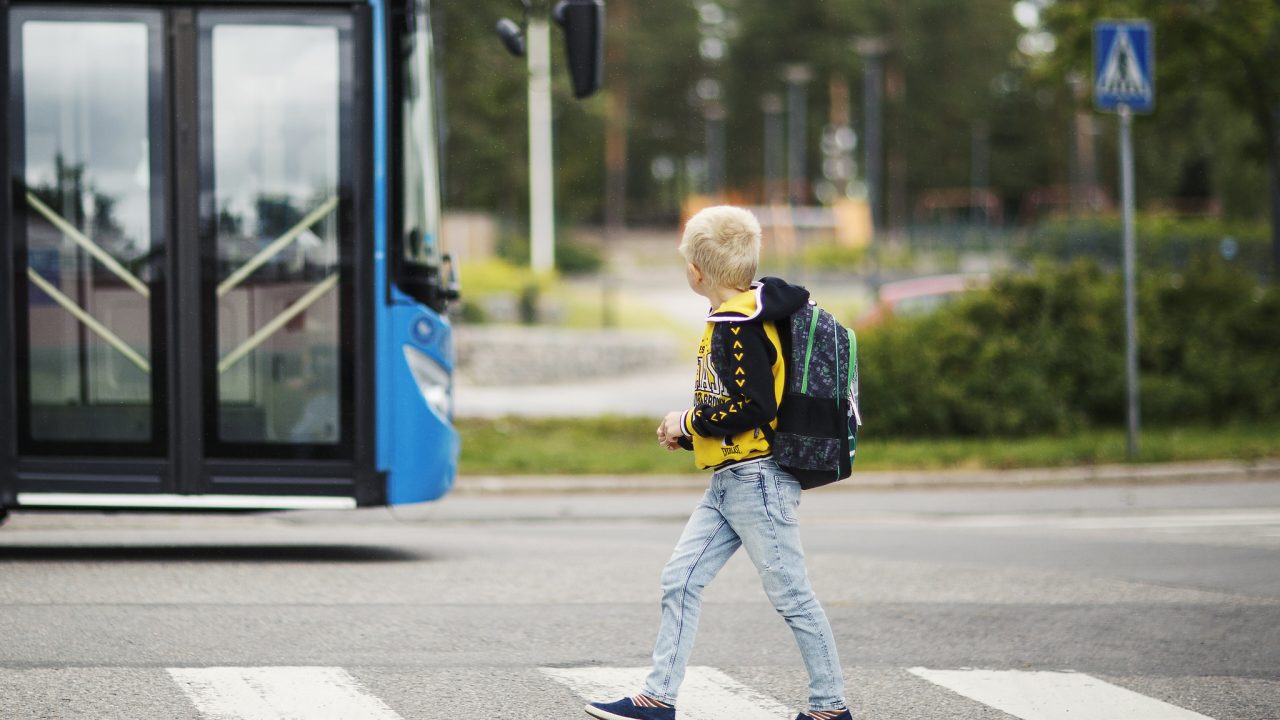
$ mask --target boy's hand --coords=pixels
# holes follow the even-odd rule
[[[657,429],[657,434],[659,442],[662,446],[669,450],[675,450],[679,448],[679,440],[683,434],[681,424],[683,413],[680,411],[673,411],[667,414]]]

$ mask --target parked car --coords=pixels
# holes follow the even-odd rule
[[[927,314],[948,303],[970,290],[987,287],[990,278],[985,274],[951,274],[922,277],[887,283],[881,286],[879,303],[858,321],[858,326],[864,328],[879,324],[891,317],[908,317]]]

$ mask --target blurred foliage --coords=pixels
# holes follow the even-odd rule
[[[892,436],[1015,436],[1121,425],[1125,416],[1124,330],[1121,279],[1094,263],[1078,262],[1062,268],[1045,268],[1036,274],[998,279],[987,292],[974,292],[928,317],[890,321],[860,334],[859,349],[864,415],[877,431]],[[1139,347],[1143,422],[1160,425],[1280,418],[1280,346],[1274,324],[1280,315],[1280,288],[1260,286],[1252,276],[1212,259],[1194,258],[1183,273],[1151,272],[1140,274]]]
[[[621,291],[605,282],[575,281],[566,270],[561,274],[534,274],[526,262],[514,263],[499,258],[462,264],[459,271],[463,293],[455,314],[460,320],[471,324],[527,322],[533,321],[573,328],[596,328],[608,326],[634,330],[670,331],[681,338],[687,337],[686,325],[662,313],[656,312],[647,300]],[[558,260],[561,248],[557,248]]]
[[[1158,109],[1135,122],[1136,187],[1139,206],[1166,200],[1233,220],[1262,221],[1269,211],[1269,184],[1280,181],[1280,26],[1280,4],[1272,0],[1060,0],[1039,2],[1042,28],[1055,42],[1046,53],[1020,47],[1029,32],[1014,20],[1012,0],[791,0],[785,3],[738,0],[609,0],[607,16],[626,15],[626,23],[610,20],[605,91],[584,103],[571,99],[560,30],[553,28],[554,104],[556,115],[556,202],[561,223],[603,220],[604,131],[609,103],[626,98],[620,122],[626,127],[628,219],[633,223],[675,222],[681,196],[701,189],[708,101],[696,88],[713,88],[725,113],[727,194],[734,202],[760,202],[764,163],[764,114],[760,106],[766,94],[786,95],[783,67],[800,62],[813,72],[806,91],[806,165],[810,179],[821,176],[821,131],[842,109],[860,134],[864,127],[863,62],[853,39],[873,37],[884,39],[884,145],[886,218],[892,228],[910,225],[916,200],[929,190],[966,187],[973,181],[975,148],[985,157],[984,175],[1004,206],[1005,217],[1030,221],[1022,206],[1030,190],[1094,179],[1118,200],[1115,118],[1093,113],[1089,91],[1093,21],[1108,17],[1146,17],[1156,27]],[[496,19],[522,13],[517,0],[475,0],[467,3],[435,3],[445,101],[447,206],[493,209],[509,223],[522,227],[527,217],[526,61],[508,56],[492,31]],[[1081,113],[1092,115],[1096,161],[1090,171],[1076,165],[1075,154]],[[839,86],[847,87],[847,108],[832,108]],[[719,43],[721,56],[699,52],[708,38]],[[862,146],[853,155],[863,165]]]
[[[520,4],[514,0],[471,0],[467,2],[433,2],[433,17],[445,121],[444,199],[446,206],[489,209],[509,220],[528,218],[528,128],[526,59],[510,56],[493,30],[499,17],[523,18]],[[603,183],[602,151],[604,98],[598,96],[585,102],[574,100],[566,68],[562,34],[552,28],[553,103],[556,132],[556,203],[561,220],[570,222],[594,211],[600,203],[598,189]]]
[[[1162,269],[1182,269],[1192,262],[1221,257],[1243,270],[1263,274],[1271,267],[1269,229],[1261,222],[1225,221],[1208,218],[1189,219],[1155,215],[1139,215],[1135,220],[1136,251],[1139,266]],[[1112,266],[1120,265],[1122,248],[1122,222],[1116,215],[1090,218],[1051,220],[1038,225],[1030,231],[1018,250],[1023,260],[1031,260],[1046,257],[1062,261],[1080,258],[1093,258]]]
[[[491,209],[510,221],[523,222],[528,214],[527,60],[508,55],[492,29],[501,16],[522,21],[522,6],[515,0],[474,0],[434,3],[438,52],[441,62],[447,147],[445,171],[445,203],[450,206]],[[606,85],[612,87],[625,76],[631,98],[630,139],[632,189],[657,196],[649,174],[650,163],[659,153],[681,157],[701,144],[700,120],[685,99],[697,71],[691,66],[698,61],[697,12],[688,0],[648,0],[634,12],[625,32],[613,27],[607,42],[625,44],[626,62],[623,66],[606,65]],[[573,100],[566,67],[562,32],[552,27],[553,105],[555,116],[556,205],[561,223],[601,217],[604,177],[603,154],[605,92],[585,101]]]
[[[812,178],[821,172],[820,138],[823,127],[830,122],[833,80],[848,82],[853,126],[862,133],[864,62],[855,51],[854,38],[878,37],[889,46],[884,59],[884,138],[888,195],[901,197],[898,209],[890,202],[890,217],[905,214],[919,190],[968,186],[972,176],[970,149],[975,125],[984,125],[990,134],[990,177],[1000,179],[1004,192],[1016,198],[1031,187],[1045,183],[1054,148],[1043,139],[1054,108],[1037,102],[1034,89],[1022,79],[1026,71],[1015,62],[1018,28],[1008,0],[924,0],[908,3],[885,0],[795,0],[786,3],[730,2],[740,18],[740,32],[732,41],[728,59],[716,69],[723,75],[729,112],[729,176],[740,189],[757,183],[763,172],[763,116],[759,109],[763,92],[786,93],[780,72],[787,63],[806,63],[815,77],[808,87],[808,166]],[[864,159],[861,145],[854,153],[860,165]]]
[[[535,274],[529,267],[527,263],[517,264],[500,259],[493,259],[477,262],[469,262],[460,265],[459,274],[461,287],[465,295],[483,296],[499,292],[509,292],[513,289],[533,285],[546,286],[552,282],[552,278]]]
[[[570,275],[596,272],[604,265],[604,257],[599,247],[581,240],[568,232],[559,232],[556,237],[554,263],[557,271]],[[529,238],[509,232],[498,235],[495,251],[498,257],[514,265],[528,265],[530,261]]]
[[[817,176],[822,161],[817,141],[830,116],[830,80],[841,77],[848,83],[855,126],[859,128],[862,64],[851,45],[854,35],[881,35],[893,46],[887,59],[885,142],[902,154],[904,189],[967,185],[970,177],[969,150],[973,122],[983,121],[992,129],[992,177],[1004,178],[1012,195],[1044,182],[1054,148],[1041,137],[1047,108],[1035,101],[1034,89],[1019,82],[1025,70],[1010,64],[1018,31],[1007,0],[932,0],[914,3],[796,0],[784,4],[722,0],[726,20],[710,30],[700,20],[700,3],[693,0],[609,0],[611,11],[624,1],[632,5],[626,27],[611,25],[608,44],[622,44],[622,65],[606,65],[606,92],[584,103],[570,97],[560,32],[553,29],[554,104],[556,113],[557,204],[563,218],[597,220],[603,216],[603,130],[606,96],[626,82],[629,216],[639,220],[674,220],[678,209],[672,197],[697,188],[695,169],[705,148],[703,105],[695,89],[702,79],[717,80],[727,112],[727,171],[734,192],[753,201],[763,170],[763,94],[785,92],[781,69],[788,63],[807,63],[815,73],[807,95],[808,168]],[[511,219],[522,219],[527,201],[527,114],[524,60],[507,55],[492,30],[500,16],[521,17],[516,0],[474,0],[468,3],[436,3],[437,39],[440,50],[447,133],[446,203],[453,206],[491,208]],[[703,60],[698,49],[703,30],[724,40],[727,53],[718,61]],[[669,161],[677,174],[671,180],[657,181],[653,171],[655,160]]]
[[[594,273],[601,269],[604,263],[604,258],[600,249],[593,245],[576,240],[558,243],[556,249],[555,263],[558,270],[568,275]]]
[[[867,260],[868,251],[866,247],[852,247],[838,242],[833,239],[804,245],[800,253],[800,265],[807,270],[816,270],[851,273],[862,271]]]
[[[1221,198],[1229,217],[1259,217],[1270,207],[1274,267],[1280,272],[1280,71],[1280,4],[1273,0],[1060,0],[1049,5],[1044,16],[1048,28],[1057,36],[1058,51],[1039,69],[1044,77],[1059,77],[1072,72],[1090,75],[1092,60],[1092,23],[1097,19],[1138,17],[1150,20],[1156,33],[1157,64],[1157,111],[1149,121],[1142,119],[1136,141],[1140,183],[1151,183],[1144,192],[1166,196],[1208,194]]]
[[[499,258],[462,264],[459,269],[459,277],[463,294],[458,309],[459,318],[466,322],[479,324],[491,321],[488,305],[497,297],[509,300],[512,319],[527,324],[536,320],[539,299],[555,282],[554,275],[533,273],[526,258],[523,263],[515,263]]]

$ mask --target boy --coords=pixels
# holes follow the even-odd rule
[[[852,720],[843,696],[843,678],[830,625],[810,586],[806,573],[797,520],[801,489],[799,482],[771,459],[770,448],[785,380],[784,353],[777,326],[808,301],[808,291],[771,277],[754,283],[762,234],[756,218],[745,209],[723,206],[704,209],[688,221],[679,247],[690,288],[710,301],[711,310],[698,352],[694,407],[669,413],[657,429],[658,440],[666,449],[692,448],[696,465],[713,471],[709,489],[692,514],[662,575],[662,619],[653,655],[653,667],[639,694],[609,703],[591,703],[586,713],[603,720],[674,720],[676,699],[696,632],[703,590],[738,548],[744,546],[760,574],[767,595],[793,631],[809,675],[809,708],[795,720]]]

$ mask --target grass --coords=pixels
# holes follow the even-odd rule
[[[497,294],[517,299],[530,288],[536,288],[538,301],[545,306],[558,309],[560,317],[553,325],[564,328],[599,329],[604,326],[604,302],[610,303],[611,317],[609,328],[689,334],[687,326],[654,309],[642,299],[614,287],[606,299],[603,279],[596,275],[573,276],[550,273],[536,274],[527,268],[498,259],[462,264],[460,271],[464,300],[482,306],[486,298]],[[679,277],[679,268],[671,270],[672,277]]]
[[[603,327],[603,303],[608,302],[612,303],[610,329],[660,331],[675,335],[692,333],[683,325],[664,313],[658,312],[641,299],[615,288],[611,290],[607,301],[602,282],[580,282],[563,282],[548,294],[549,299],[559,303],[564,310],[564,318],[560,327],[596,330]]]
[[[539,419],[507,418],[492,420],[466,419],[457,422],[462,438],[461,474],[671,474],[695,471],[690,456],[684,452],[668,452],[658,446],[656,437],[657,419],[605,417],[589,419]]]
[[[564,474],[676,474],[697,472],[689,452],[668,453],[657,445],[655,432],[658,419],[609,417],[585,419],[461,419],[457,424],[463,439],[460,473],[473,475]],[[1125,463],[1125,434],[1123,429],[1105,429],[1051,437],[967,439],[884,439],[865,432],[860,440],[857,470],[999,469]],[[1280,422],[1262,422],[1209,427],[1153,428],[1142,430],[1140,463],[1229,459],[1250,460],[1280,457]]]

